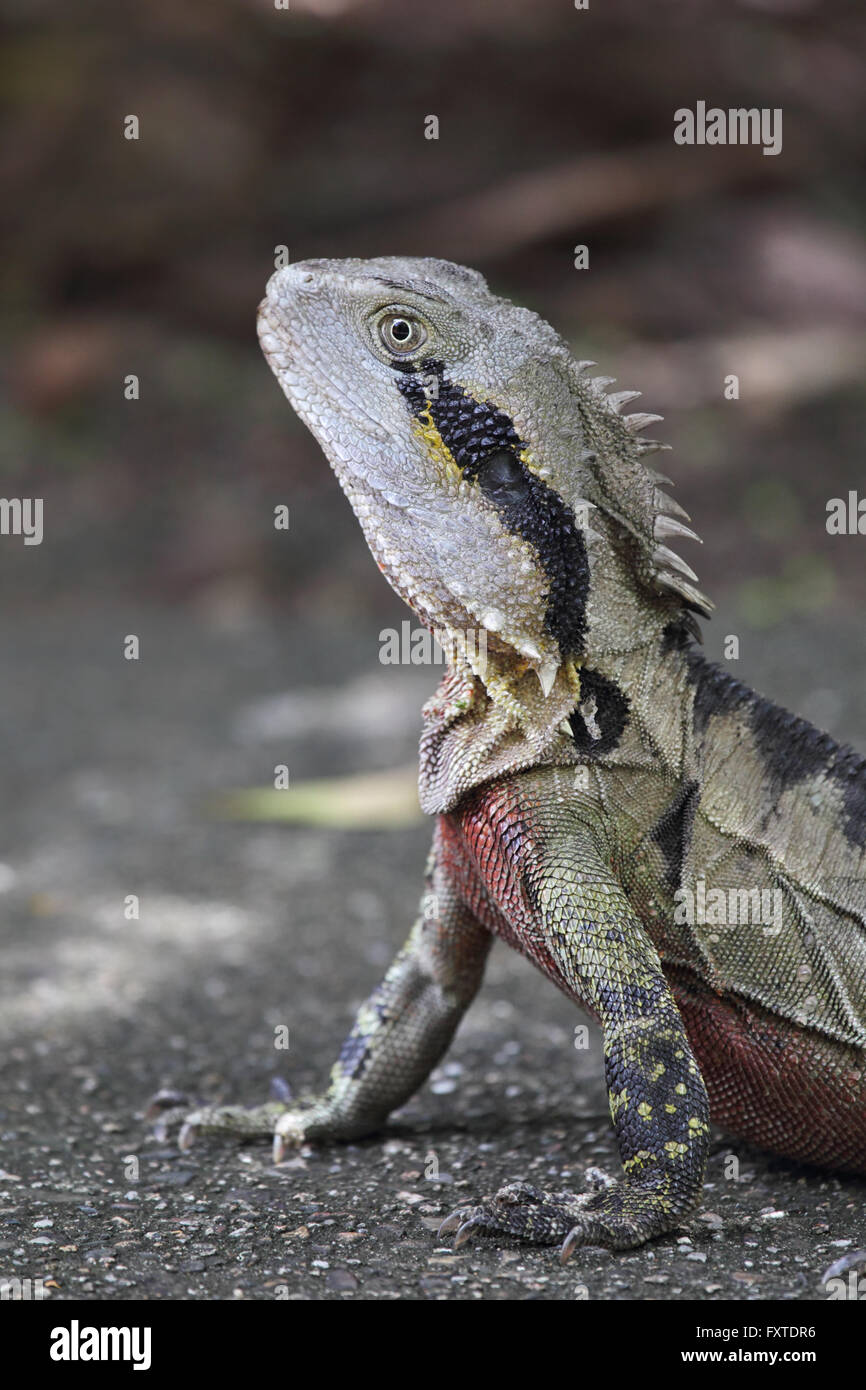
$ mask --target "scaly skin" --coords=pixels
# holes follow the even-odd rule
[[[443,262],[385,258],[377,261],[306,262],[275,274],[258,317],[262,347],[290,401],[319,439],[354,507],[379,566],[416,613],[451,645],[450,671],[428,707],[421,745],[420,802],[437,821],[421,913],[404,948],[357,1018],[323,1096],[295,1104],[202,1110],[186,1118],[184,1145],[199,1131],[273,1135],[277,1161],[288,1145],[346,1140],[375,1132],[436,1066],[479,985],[494,934],[523,953],[602,1025],[611,1113],[625,1176],[611,1189],[580,1196],[513,1184],[446,1219],[459,1244],[475,1228],[562,1246],[564,1258],[581,1243],[628,1249],[676,1227],[700,1199],[710,1119],[775,1152],[850,1172],[866,1172],[866,767],[861,757],[759,697],[701,658],[693,614],[711,611],[693,573],[666,544],[673,536],[694,536],[642,457],[659,446],[637,437],[652,417],[618,414],[631,392],[610,396],[540,318],[491,296],[478,274]]]

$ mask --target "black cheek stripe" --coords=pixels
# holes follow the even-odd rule
[[[476,400],[446,378],[442,361],[429,360],[413,368],[437,379],[437,389],[431,400],[408,364],[400,363],[401,377],[396,384],[416,420],[428,411],[442,439],[458,466],[470,480],[476,477],[482,464],[495,452],[508,451],[522,471],[523,486],[520,497],[509,498],[485,493],[508,530],[532,546],[549,582],[544,627],[557,642],[563,659],[583,653],[590,577],[584,539],[571,510],[554,491],[527,469],[518,456],[526,448],[509,417],[490,403]]]

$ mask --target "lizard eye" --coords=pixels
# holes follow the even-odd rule
[[[379,322],[379,334],[388,351],[397,355],[407,355],[417,350],[427,339],[427,332],[423,325],[417,320],[402,314],[388,314]]]

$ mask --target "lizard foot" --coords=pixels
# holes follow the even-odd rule
[[[579,1195],[544,1191],[523,1183],[509,1184],[477,1205],[459,1207],[446,1218],[439,1229],[440,1237],[455,1232],[454,1249],[459,1248],[477,1229],[543,1244],[561,1243],[561,1259],[564,1264],[579,1246],[591,1245],[618,1250],[633,1248],[677,1225],[679,1215],[661,1193],[624,1182],[609,1187],[606,1191]]]
[[[270,1101],[256,1107],[228,1106],[208,1106],[190,1109],[188,1099],[176,1092],[159,1092],[152,1099],[144,1117],[152,1122],[158,1138],[165,1139],[174,1127],[178,1127],[178,1147],[184,1151],[189,1151],[199,1134],[216,1134],[243,1139],[273,1137],[277,1123],[291,1108],[283,1101]]]
[[[207,1106],[191,1109],[188,1098],[177,1092],[162,1091],[153,1096],[144,1118],[153,1121],[157,1138],[164,1140],[172,1129],[178,1128],[178,1146],[183,1151],[189,1150],[200,1135],[217,1135],[239,1139],[271,1138],[274,1164],[280,1164],[289,1149],[297,1149],[304,1143],[354,1137],[356,1129],[334,1119],[332,1108],[326,1098],[308,1095],[294,1100],[288,1087],[281,1084],[278,1093],[284,1098],[272,1100],[255,1107],[231,1106]]]

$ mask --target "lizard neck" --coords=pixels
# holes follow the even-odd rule
[[[421,743],[421,801],[428,814],[452,808],[461,795],[480,783],[542,764],[565,765],[581,762],[654,764],[671,779],[693,775],[695,753],[690,717],[692,698],[687,657],[665,631],[671,614],[657,611],[632,615],[641,622],[628,621],[624,610],[622,625],[589,626],[587,645],[580,657],[562,662],[546,696],[533,667],[490,644],[482,675],[461,660],[453,664],[424,712],[426,721]]]

